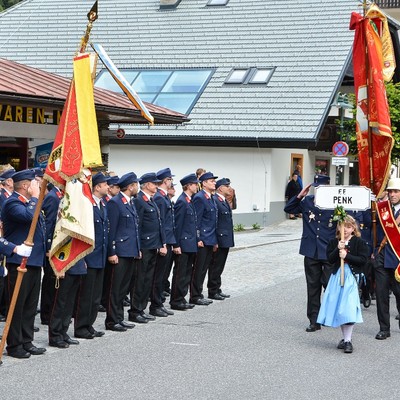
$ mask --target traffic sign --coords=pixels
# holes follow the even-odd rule
[[[332,157],[332,165],[339,166],[344,166],[348,165],[348,158],[346,157]]]
[[[333,186],[321,185],[315,188],[315,202],[316,206],[322,209],[334,209],[338,206],[342,206],[346,210],[366,210],[370,208],[371,198],[371,192],[369,188],[362,186]]]
[[[339,157],[342,156],[347,156],[347,155],[349,151],[349,147],[347,143],[343,141],[338,141],[333,145],[332,150],[332,151],[334,155]]]

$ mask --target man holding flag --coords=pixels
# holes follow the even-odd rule
[[[45,238],[45,225],[44,218],[40,216],[33,238],[33,251],[27,261],[27,271],[19,289],[19,296],[16,304],[7,339],[7,352],[9,356],[16,358],[28,358],[32,355],[41,355],[47,350],[33,345],[35,315],[39,298],[40,289],[41,269],[44,265],[46,249]],[[14,192],[3,204],[1,218],[3,222],[4,237],[8,242],[21,243],[27,238],[39,196],[39,185],[32,170],[23,170],[13,174]],[[22,260],[20,255],[14,253],[6,259],[8,272],[5,288],[7,309],[10,307],[12,296],[16,285],[18,270]]]

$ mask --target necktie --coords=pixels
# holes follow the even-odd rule
[[[100,201],[99,205],[100,207],[100,212],[103,219],[104,217],[104,207],[101,201]]]

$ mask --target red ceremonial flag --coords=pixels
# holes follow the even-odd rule
[[[93,251],[94,245],[93,200],[89,184],[91,179],[91,171],[83,167],[102,166],[93,95],[93,85],[90,59],[88,54],[84,54],[74,58],[74,77],[71,83],[59,126],[44,177],[59,187],[64,189],[65,194],[60,203],[57,221],[51,248],[49,252],[49,261],[57,277],[63,276],[66,271],[86,255]]]
[[[357,108],[356,125],[359,165],[360,185],[369,187],[376,196],[380,195],[384,188],[389,175],[391,163],[390,156],[394,141],[392,135],[390,118],[383,73],[384,62],[382,52],[382,39],[378,32],[375,22],[367,16],[363,18],[360,14],[352,12],[350,24],[350,29],[355,31],[353,50],[354,82]]]

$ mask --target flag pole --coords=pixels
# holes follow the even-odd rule
[[[374,162],[373,153],[373,143],[371,135],[371,131],[369,121],[369,114],[368,117],[367,131],[368,143],[369,162],[370,184],[370,189],[374,188],[374,181],[373,166]],[[376,246],[377,240],[377,230],[376,199],[371,201],[371,214],[372,234],[373,248],[377,247]],[[366,62],[366,76],[367,88],[366,95],[367,111],[369,108],[369,103],[368,88],[370,80],[370,76],[368,56],[368,47],[365,42],[365,46],[366,56],[365,58]],[[368,10],[367,0],[363,0],[363,14],[364,19]]]
[[[1,360],[15,309],[24,275],[27,271],[26,266],[28,257],[23,257],[20,265],[17,269],[18,273],[10,305],[7,314],[7,316],[0,343],[0,365],[3,364]],[[27,238],[24,242],[25,245],[32,247],[34,246],[33,239],[41,211],[48,180],[43,179],[41,185],[39,196]],[[98,1],[96,1],[87,15],[89,21],[87,25],[85,33],[81,40],[80,47],[80,52],[84,52],[88,43],[93,23],[98,17]]]

